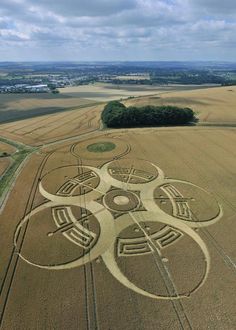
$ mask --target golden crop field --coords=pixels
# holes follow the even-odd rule
[[[4,124],[0,126],[0,134],[8,139],[36,146],[27,160],[10,188],[10,193],[2,205],[0,219],[1,240],[0,245],[0,330],[20,329],[118,329],[208,329],[227,330],[236,328],[235,295],[236,250],[235,245],[236,229],[235,225],[236,211],[235,187],[236,183],[235,151],[236,135],[234,118],[229,109],[233,101],[233,93],[221,88],[217,91],[213,89],[162,94],[160,98],[183,98],[189,102],[205,102],[208,94],[213,121],[211,126],[169,127],[106,130],[100,128],[100,115],[103,105],[94,105],[81,109]],[[148,97],[141,97],[126,102],[139,105],[158,100]],[[233,125],[219,126],[225,112],[225,122]],[[217,98],[222,101],[213,113]],[[203,107],[200,116],[201,121],[206,112]],[[226,97],[225,107],[220,107]]]
[[[96,130],[98,130],[100,125],[100,113],[104,105],[99,106],[88,106],[69,111],[52,114],[9,123],[0,125],[0,134],[5,137],[11,139],[30,145],[41,145],[47,142],[51,142],[65,138],[76,136]]]
[[[11,154],[15,152],[16,150],[16,148],[11,145],[8,144],[1,141],[0,142],[0,153],[7,152],[5,153]]]
[[[236,124],[236,113],[235,109],[236,99],[236,86],[228,86],[226,87],[219,87],[200,89],[191,90],[185,91],[177,91],[164,92],[158,95],[130,100],[125,103],[128,105],[155,105],[174,105],[188,107],[192,108],[198,115],[201,122],[209,123],[232,124]]]
[[[10,139],[16,140],[31,145],[40,145],[59,140],[63,138],[74,137],[92,131],[96,131],[100,126],[100,114],[103,108],[106,103],[104,102],[99,105],[92,105],[88,104],[73,110],[36,117],[0,125],[0,134]],[[123,102],[127,105],[145,105],[150,104],[154,105],[171,104],[190,107],[196,111],[200,120],[200,124],[205,124],[227,125],[231,126],[236,124],[236,113],[233,106],[236,99],[236,88],[231,86],[232,92],[229,92],[229,88],[217,87],[219,88],[211,88],[186,91],[180,91],[176,92],[172,91],[161,91],[155,96],[148,96],[136,97]],[[92,94],[95,87],[79,86],[78,88],[83,88],[88,90],[92,87]],[[114,98],[113,90],[111,87],[111,94]],[[208,101],[209,103],[206,107],[204,104]]]

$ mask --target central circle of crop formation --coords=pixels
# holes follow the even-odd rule
[[[114,198],[113,200],[115,204],[120,205],[127,205],[129,202],[130,201],[128,197],[126,196],[119,195],[115,197]]]
[[[135,193],[128,191],[124,191],[120,189],[115,189],[113,190],[108,192],[103,198],[104,204],[107,208],[113,211],[120,212],[128,212],[132,210],[134,210],[139,206],[140,202],[138,197]]]

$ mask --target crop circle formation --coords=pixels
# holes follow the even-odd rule
[[[208,250],[203,240],[193,228],[200,228],[216,222],[222,217],[223,212],[221,207],[210,194],[203,189],[191,183],[175,179],[167,179],[161,169],[154,164],[143,160],[123,158],[109,162],[99,168],[88,166],[67,166],[53,170],[45,175],[39,184],[40,194],[48,200],[34,209],[22,219],[15,233],[14,243],[17,249],[17,236],[23,225],[28,222],[32,222],[39,213],[47,210],[51,216],[43,219],[49,219],[51,228],[47,235],[47,242],[54,242],[54,238],[59,237],[66,240],[73,246],[81,248],[76,259],[57,262],[37,262],[33,252],[26,255],[20,251],[19,255],[23,260],[32,265],[41,268],[51,270],[69,269],[81,266],[101,257],[110,273],[122,284],[137,293],[153,299],[176,299],[187,297],[201,287],[206,281],[210,265],[210,258]],[[164,253],[172,244],[176,244],[185,236],[193,242],[202,255],[200,262],[204,270],[203,275],[197,280],[193,281],[191,288],[184,292],[162,294],[150,292],[133,283],[122,271],[118,266],[117,259],[138,256],[144,256],[155,253],[162,261],[166,259]],[[212,208],[207,215],[200,208],[199,198],[203,193],[203,198],[212,202]],[[124,231],[134,225],[134,230],[129,238],[121,236]],[[94,224],[90,226],[91,218]],[[163,267],[164,273],[167,269]]]

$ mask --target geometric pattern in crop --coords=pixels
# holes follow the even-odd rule
[[[192,183],[175,179],[166,178],[162,170],[154,164],[144,160],[123,158],[109,162],[99,168],[88,166],[69,166],[55,169],[45,175],[39,184],[39,191],[47,200],[24,217],[18,226],[15,234],[14,243],[17,248],[17,236],[23,225],[34,220],[34,216],[46,210],[50,210],[50,219],[54,224],[55,230],[48,232],[47,237],[53,243],[53,238],[58,235],[83,251],[78,258],[56,263],[40,263],[34,260],[34,256],[26,256],[21,250],[18,255],[28,263],[39,268],[51,270],[61,270],[79,267],[101,257],[107,268],[110,272],[121,284],[139,294],[154,299],[176,299],[187,297],[197,290],[205,283],[210,267],[210,256],[206,245],[195,229],[205,227],[218,221],[223,215],[222,208],[210,193]],[[186,291],[180,292],[175,288],[168,265],[164,260],[165,251],[181,242],[186,237],[193,241],[203,256],[202,260],[204,271],[202,277],[192,283],[192,287]],[[134,257],[145,257],[154,255],[158,267],[168,289],[166,294],[153,293],[133,283],[124,273],[118,265],[117,258],[123,258],[127,260]],[[129,229],[134,227],[131,236],[123,235]],[[91,227],[90,218],[98,224]],[[203,200],[209,207],[204,207]]]

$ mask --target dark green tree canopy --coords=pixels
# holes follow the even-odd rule
[[[196,116],[193,110],[189,108],[180,108],[176,106],[152,106],[136,107],[132,106],[127,108],[125,105],[117,101],[111,101],[105,106],[101,116],[103,123],[108,127],[112,127],[116,128],[123,127],[131,127],[154,126],[165,126],[186,125],[197,122]]]

